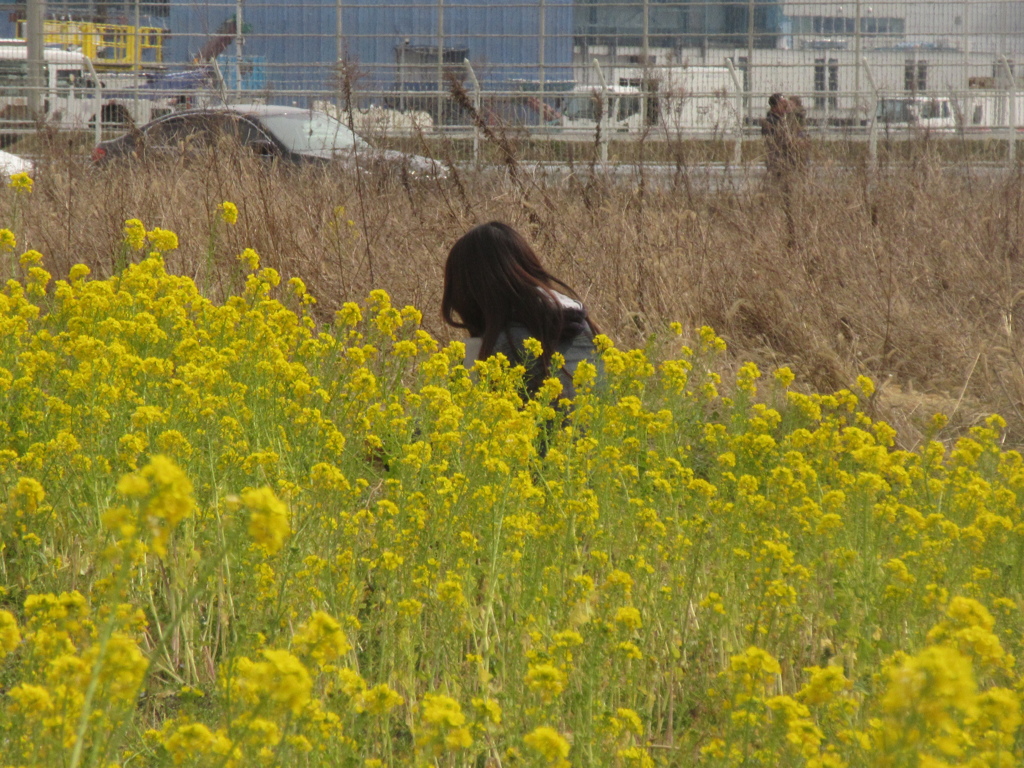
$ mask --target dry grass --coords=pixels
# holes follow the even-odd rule
[[[243,276],[233,256],[247,246],[255,247],[266,264],[305,280],[326,318],[344,301],[362,299],[371,288],[384,287],[400,302],[421,306],[429,331],[448,337],[438,318],[443,259],[453,241],[475,223],[497,218],[525,230],[551,269],[581,293],[601,327],[622,345],[640,345],[672,319],[691,327],[709,323],[726,338],[736,360],[753,359],[766,368],[789,364],[807,387],[825,391],[849,385],[862,372],[881,383],[874,407],[899,427],[905,445],[921,440],[927,416],[938,409],[954,415],[951,431],[974,423],[984,412],[999,411],[1012,423],[1008,441],[1024,444],[1024,223],[1024,174],[942,166],[926,145],[919,152],[900,150],[910,160],[872,175],[859,168],[832,166],[824,151],[810,176],[796,185],[793,197],[794,243],[787,232],[784,197],[753,172],[750,179],[708,191],[707,173],[678,153],[674,172],[611,181],[588,163],[575,164],[572,176],[538,176],[525,166],[473,173],[466,164],[444,182],[310,170],[301,172],[268,169],[235,152],[190,165],[94,169],[85,160],[58,149],[47,157],[31,197],[17,202],[9,189],[0,196],[5,223],[18,227],[19,245],[41,250],[56,277],[83,261],[103,276],[117,269],[125,255],[120,244],[123,221],[131,216],[178,233],[182,246],[166,260],[171,270],[193,276],[209,293],[221,295],[239,287]],[[210,240],[219,201],[237,202],[242,212],[237,226]]]

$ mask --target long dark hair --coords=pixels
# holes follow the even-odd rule
[[[466,329],[471,336],[483,338],[479,355],[482,360],[492,354],[501,336],[513,321],[522,325],[543,345],[542,366],[546,375],[551,355],[567,331],[579,332],[567,318],[567,312],[554,293],[556,289],[572,298],[578,298],[569,286],[546,271],[530,244],[513,228],[501,222],[494,221],[472,228],[452,246],[447,258],[441,312],[444,322],[454,327]]]

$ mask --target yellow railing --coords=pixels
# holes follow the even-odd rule
[[[56,44],[68,50],[77,50],[89,57],[97,69],[137,69],[147,64],[162,63],[164,29],[160,28],[78,21],[48,20],[44,22],[44,44]],[[17,37],[25,38],[25,20],[19,20],[17,26]]]

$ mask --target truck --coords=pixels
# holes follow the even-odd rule
[[[599,111],[606,121],[607,129],[614,132],[640,133],[646,131],[655,131],[671,135],[717,135],[735,128],[738,117],[735,85],[728,68],[715,66],[678,66],[657,67],[613,67],[607,86],[587,85],[541,99],[534,95],[529,101],[530,105],[541,117],[541,123],[558,125],[567,130],[594,131]]]
[[[887,129],[914,129],[932,132],[950,132],[956,130],[960,124],[959,110],[949,97],[921,95],[893,96],[879,98],[876,110],[876,119],[881,126]]]
[[[982,133],[1009,129],[1011,113],[1011,102],[1009,92],[1003,89],[976,87],[972,87],[963,98],[934,95],[914,95],[879,98],[875,119],[883,128],[908,129],[944,133],[962,130],[967,133]],[[1018,130],[1024,130],[1024,92],[1018,91],[1013,102],[1013,123]]]
[[[40,99],[40,115],[32,116],[29,110],[29,64],[26,41],[18,39],[0,39],[0,146],[10,146],[22,133],[38,128],[40,124],[59,130],[85,130],[96,127],[97,117],[101,125],[116,126],[140,125],[174,110],[203,105],[216,97],[216,69],[209,66],[195,67],[183,72],[159,71],[148,72],[106,71],[97,72],[91,59],[81,52],[48,45],[43,48],[43,88]]]
[[[1011,104],[1010,92],[1007,88],[998,86],[1007,84],[1002,77],[997,83],[996,78],[971,78],[970,87],[962,105],[963,122],[966,129],[984,132],[995,129],[1007,129],[1011,123],[1019,130],[1024,129],[1024,93],[1019,89],[1021,84],[1018,79],[1013,84],[1015,91]]]

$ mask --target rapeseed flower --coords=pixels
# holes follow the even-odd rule
[[[567,683],[567,676],[563,671],[554,665],[546,663],[530,664],[524,680],[529,688],[534,691],[539,692],[546,701],[550,700],[563,692]]]
[[[310,655],[320,666],[334,661],[348,653],[352,648],[339,622],[323,611],[316,611],[311,616],[309,620],[302,625],[293,637],[293,642],[301,654]]]
[[[914,656],[908,656],[894,663],[888,670],[888,685],[881,703],[883,710],[893,716],[921,715],[930,726],[940,728],[951,726],[955,715],[973,714],[976,708],[976,684],[970,661],[956,649],[940,646],[930,646]]]
[[[458,702],[450,697],[443,695],[426,693],[422,701],[422,718],[427,724],[452,728],[459,727],[465,723],[465,717]]]
[[[567,768],[570,764],[567,758],[570,751],[570,746],[567,740],[555,729],[549,726],[538,726],[524,737],[524,742],[545,761],[547,765],[556,768]]]
[[[266,549],[269,554],[275,554],[280,550],[290,533],[288,509],[269,488],[263,488],[245,491],[241,497],[242,504],[249,510],[248,532],[258,544]]]
[[[21,641],[21,637],[16,619],[12,614],[4,610],[0,610],[0,659],[14,651]]]
[[[225,201],[217,205],[217,210],[221,220],[228,224],[233,226],[237,223],[239,212],[237,207],[233,202]]]
[[[141,524],[151,535],[150,544],[155,554],[162,558],[166,556],[170,537],[180,522],[191,515],[194,511],[193,486],[185,473],[170,459],[158,454],[139,472],[123,476],[117,486],[118,492],[127,499],[134,500],[138,506]],[[108,528],[120,530],[122,536],[130,537],[137,529],[129,523],[126,508],[115,508],[104,516],[104,521]]]
[[[257,252],[251,248],[245,248],[242,253],[238,254],[237,259],[245,265],[250,272],[254,273],[260,268],[260,258]]]
[[[421,718],[423,725],[419,731],[416,742],[419,748],[427,750],[436,757],[446,751],[455,751],[472,746],[473,740],[469,730],[465,725],[466,719],[457,701],[445,695],[426,693],[421,703]]]
[[[133,218],[125,221],[123,230],[125,242],[134,250],[141,250],[145,244],[147,233],[144,224],[138,219]]]
[[[29,194],[33,191],[34,181],[28,173],[24,172],[18,172],[11,175],[8,184],[10,188],[21,194]]]
[[[392,709],[405,703],[404,698],[385,684],[379,684],[360,693],[355,696],[353,704],[357,712],[364,712],[375,715],[382,715],[387,713]]]
[[[263,660],[254,662],[244,658],[238,660],[237,674],[232,679],[232,684],[245,699],[255,702],[261,701],[295,715],[299,713],[310,701],[312,689],[312,680],[309,673],[299,660],[290,651],[267,649],[260,652]]]
[[[177,235],[173,232],[169,230],[165,230],[157,227],[146,233],[148,239],[153,250],[159,253],[163,253],[177,249],[179,245]]]

